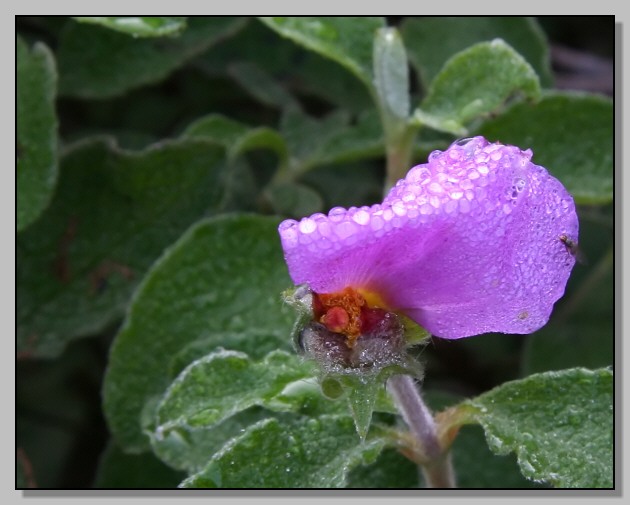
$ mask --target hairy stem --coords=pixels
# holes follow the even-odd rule
[[[423,401],[413,378],[406,375],[397,375],[390,378],[387,383],[388,389],[394,400],[398,409],[416,440],[421,450],[424,462],[421,467],[428,488],[455,488],[455,478],[449,452],[444,452],[439,441],[435,423],[431,413]]]

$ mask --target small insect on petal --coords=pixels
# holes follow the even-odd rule
[[[587,262],[582,250],[579,247],[578,243],[565,234],[560,234],[559,239],[564,245],[569,253],[575,258],[578,263],[582,264],[586,264]]]

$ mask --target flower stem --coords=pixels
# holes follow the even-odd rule
[[[417,127],[404,124],[404,126],[397,125],[399,128],[390,127],[390,131],[386,135],[386,178],[384,192],[385,195],[396,183],[400,179],[404,178],[407,172],[411,167],[411,162],[413,155],[413,144],[417,131]]]
[[[423,462],[421,468],[428,488],[455,488],[455,478],[449,452],[444,452],[439,441],[434,420],[428,408],[423,401],[413,378],[407,375],[396,375],[389,379],[387,385],[399,411],[415,438],[421,449]]]

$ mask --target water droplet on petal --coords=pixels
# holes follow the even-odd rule
[[[364,209],[360,209],[356,211],[352,217],[353,221],[357,223],[357,224],[364,225],[368,224],[370,220],[370,216],[368,212]]]
[[[347,212],[343,207],[334,207],[329,211],[328,215],[329,219],[333,222],[338,222],[342,221],[345,216]]]
[[[468,137],[466,138],[462,138],[455,141],[450,145],[464,146],[466,145],[475,139],[474,137]]]
[[[299,224],[299,228],[302,233],[309,234],[313,232],[317,229],[317,224],[314,220],[309,218],[304,218]]]

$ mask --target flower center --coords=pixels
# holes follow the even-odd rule
[[[353,348],[360,335],[365,332],[366,326],[373,326],[377,312],[380,319],[385,312],[379,307],[386,307],[380,297],[374,293],[363,290],[359,291],[351,287],[347,287],[336,293],[323,294],[313,293],[313,309],[315,318],[329,330],[336,333],[340,333],[346,336],[346,344],[348,348]]]

